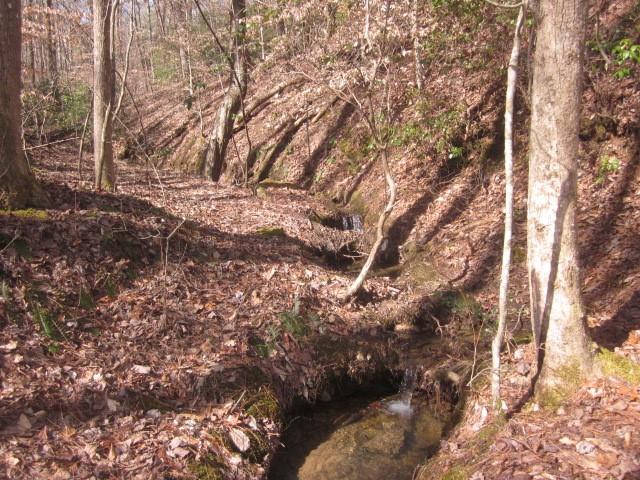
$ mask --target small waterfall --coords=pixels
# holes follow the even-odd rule
[[[342,216],[342,230],[349,231],[357,231],[359,232],[363,230],[362,219],[361,215],[354,214],[352,215],[346,215]]]
[[[405,371],[404,376],[399,391],[399,399],[390,401],[387,406],[388,410],[392,413],[404,416],[410,416],[413,410],[411,403],[416,386],[418,375],[418,368],[414,367],[408,367]]]

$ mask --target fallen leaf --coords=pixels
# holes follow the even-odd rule
[[[132,368],[134,372],[139,374],[146,375],[150,373],[151,371],[151,367],[147,366],[139,365],[133,365],[133,368]]]
[[[31,423],[28,418],[25,414],[21,414],[19,418],[17,423],[17,427],[20,433],[24,433],[31,429],[32,427]]]
[[[250,447],[250,440],[248,436],[240,429],[232,428],[229,433],[229,435],[235,447],[241,452],[247,451]]]
[[[0,350],[6,351],[9,352],[14,351],[17,347],[17,342],[15,341],[11,341],[6,344],[2,345],[0,345]]]

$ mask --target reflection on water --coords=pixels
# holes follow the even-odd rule
[[[410,480],[416,466],[435,451],[442,435],[443,422],[435,417],[426,404],[417,397],[408,403],[406,396],[399,395],[380,401],[350,399],[318,408],[310,417],[296,419],[287,431],[283,440],[286,446],[274,459],[269,476],[270,480]]]

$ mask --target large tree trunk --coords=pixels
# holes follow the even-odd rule
[[[218,112],[215,124],[209,137],[203,164],[205,176],[215,181],[219,180],[225,165],[225,158],[227,147],[232,135],[235,119],[240,111],[247,87],[247,72],[245,46],[246,12],[245,0],[232,0],[234,37],[233,44],[233,64],[231,68],[230,83]]]
[[[578,135],[581,104],[586,4],[586,0],[569,0],[562,2],[551,0],[540,0],[537,13],[538,25],[534,63],[530,149],[529,193],[528,202],[528,263],[531,300],[531,317],[535,342],[538,349],[540,373],[536,387],[538,395],[560,394],[592,371],[592,358],[584,322],[584,311],[581,297],[576,234],[577,156],[579,149]]]
[[[115,2],[111,0],[93,0],[94,72],[94,148],[95,188],[111,190],[115,189],[116,176],[113,155],[112,135],[113,131],[113,118],[112,113],[115,108],[114,102],[115,96],[115,68],[112,39]]]
[[[26,158],[22,150],[21,137],[21,120],[20,116],[21,104],[20,96],[21,80],[21,0],[16,0],[0,2],[0,164],[0,208],[18,208],[26,206],[41,206],[47,203],[46,196],[36,183],[27,163]]]

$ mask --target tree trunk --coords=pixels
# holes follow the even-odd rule
[[[507,90],[505,104],[505,125],[504,129],[505,135],[504,151],[505,161],[505,223],[499,297],[498,329],[492,342],[492,374],[491,381],[492,401],[494,408],[501,409],[500,394],[500,355],[506,326],[508,302],[509,275],[510,271],[513,218],[513,117],[515,93],[517,81],[519,53],[520,49],[520,36],[524,15],[524,7],[521,5],[516,23],[512,51],[508,68]]]
[[[214,181],[218,181],[224,168],[225,155],[233,130],[235,119],[241,108],[247,86],[247,76],[246,57],[244,45],[245,41],[246,17],[246,7],[245,0],[232,0],[233,16],[233,64],[231,67],[230,83],[218,112],[215,124],[209,137],[204,162],[204,175]]]
[[[36,183],[27,163],[26,158],[22,150],[21,137],[21,120],[20,116],[21,104],[20,96],[21,82],[21,14],[22,8],[20,0],[0,1],[0,86],[0,154],[0,208],[20,208],[26,206],[44,206],[47,202],[46,196]]]
[[[541,0],[538,5],[537,20],[537,42],[534,56],[528,209],[528,265],[531,300],[531,317],[535,343],[539,353],[538,366],[540,373],[536,387],[538,396],[561,394],[568,388],[575,385],[592,371],[592,357],[584,322],[584,313],[580,289],[580,276],[576,238],[577,156],[579,149],[578,135],[581,107],[586,0],[571,0],[563,2],[552,0]]]
[[[54,95],[57,95],[58,67],[57,63],[56,50],[53,28],[52,15],[53,5],[52,0],[46,0],[46,5],[47,9],[45,18],[47,37],[47,48],[48,70],[48,77],[51,85],[54,91]]]
[[[116,178],[112,145],[114,100],[115,94],[115,65],[113,52],[112,23],[115,16],[114,11],[116,6],[112,0],[93,0],[94,72],[94,153],[95,175],[95,189],[115,190]]]

